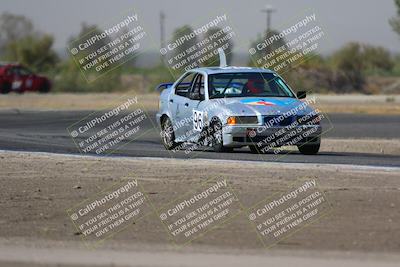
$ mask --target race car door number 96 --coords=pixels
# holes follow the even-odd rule
[[[193,126],[195,131],[201,131],[203,128],[203,112],[195,110],[193,110]]]

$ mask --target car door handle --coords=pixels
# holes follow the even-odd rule
[[[170,99],[169,102],[173,103],[174,102],[173,99]]]
[[[188,107],[190,105],[187,103],[185,103],[185,107]]]

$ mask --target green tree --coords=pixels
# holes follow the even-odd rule
[[[397,8],[397,16],[390,19],[389,22],[392,27],[394,31],[400,35],[400,0],[395,0],[395,4]]]
[[[332,57],[332,62],[334,67],[341,70],[348,71],[366,72],[371,71],[391,71],[394,65],[394,63],[389,51],[382,47],[363,44],[355,43],[349,43],[341,49],[335,53]]]
[[[222,31],[222,29],[218,27],[212,27],[204,34],[203,39],[203,40],[212,39],[209,37],[219,32],[222,32],[222,34],[217,38],[219,39],[213,42],[217,42],[218,46],[218,48],[223,46],[227,46],[227,47],[224,51],[226,55],[227,65],[228,63],[229,66],[232,61],[232,59],[233,53],[232,53],[234,45],[232,41],[232,39],[227,39],[226,41],[222,41],[226,38],[228,38],[228,34],[224,33]],[[204,64],[206,66],[214,66],[219,65],[219,56],[220,55],[216,54],[214,56],[207,60]],[[221,40],[221,43],[218,43],[219,40]],[[213,48],[216,50],[217,47]]]
[[[107,73],[106,77],[102,77],[92,82],[88,83],[84,78],[78,67],[72,58],[67,59],[69,60],[64,61],[58,66],[54,89],[55,91],[74,92],[86,93],[95,92],[106,92],[119,91],[121,90],[120,73],[119,69],[114,70]]]
[[[333,54],[332,61],[334,67],[345,71],[362,70],[364,66],[362,47],[359,43],[353,42],[351,42],[340,49]]]
[[[69,42],[69,46],[76,47],[76,46],[84,41],[89,39],[94,36],[99,35],[103,32],[97,25],[90,25],[82,22],[80,31],[77,35],[70,37]],[[111,41],[111,40],[108,36],[98,41],[97,41],[89,47],[85,53],[89,54],[90,53],[102,47]]]
[[[34,30],[32,22],[27,18],[23,16],[11,14],[6,12],[0,15],[0,49],[3,50],[10,42],[14,42],[27,36],[32,35]]]
[[[342,48],[333,54],[332,58],[331,58],[334,69],[338,72],[345,75],[343,76],[349,81],[352,88],[359,91],[363,91],[363,86],[365,82],[365,78],[362,70],[364,69],[365,63],[362,46],[358,43],[353,42],[346,45]]]
[[[27,36],[10,42],[6,45],[5,52],[5,59],[12,61],[17,61],[22,64],[27,66],[34,70],[39,72],[46,71],[50,69],[55,66],[59,59],[56,53],[52,49],[54,38],[49,35],[45,35],[41,36]]]
[[[251,57],[250,55],[250,60],[249,65],[253,66],[256,65],[261,65],[256,63],[255,61],[254,63],[254,59],[258,59],[263,57],[271,53],[281,47],[285,45],[286,45],[286,43],[285,39],[281,38],[279,39],[274,41],[263,49],[259,50],[260,49],[256,49],[256,51]],[[268,40],[275,35],[279,35],[279,31],[272,30],[267,32],[266,31],[263,35],[259,35],[253,42],[252,41],[250,46],[251,48],[255,48],[258,44],[262,43],[266,40]],[[280,55],[282,53],[278,53],[268,59],[272,60]],[[262,61],[262,65],[265,65],[267,62]]]
[[[58,61],[57,55],[52,48],[54,40],[51,35],[41,34],[35,31],[32,23],[27,17],[7,13],[3,13],[0,17],[0,47],[3,59],[10,61],[16,61],[36,71],[45,71],[55,66]]]
[[[59,65],[57,79],[55,85],[55,91],[82,92],[108,92],[121,90],[121,69],[118,68],[111,71],[104,76],[92,82],[88,83],[83,76],[79,67],[71,56],[70,58]],[[78,34],[69,38],[68,47],[70,48],[78,44],[96,34],[100,34],[102,31],[95,25],[90,25],[83,23]],[[95,43],[89,50],[80,52],[85,55],[105,45],[110,39],[107,37]]]
[[[394,75],[400,76],[400,55],[396,55],[398,56],[395,56],[394,61],[393,71],[392,69]]]
[[[192,28],[188,25],[181,26],[183,27],[178,28],[173,32],[173,36],[171,40],[170,45],[175,45],[176,47],[170,55],[166,58],[167,62],[174,57],[179,57],[179,59],[176,59],[172,61],[172,65],[181,61],[190,53],[186,52],[187,50],[198,43],[198,39],[196,35],[194,33]],[[173,68],[174,71],[182,71],[181,67],[176,67],[178,68]],[[171,66],[171,64],[167,65]]]
[[[364,70],[366,71],[370,71],[374,72],[379,71],[385,71],[387,72],[392,70],[394,66],[394,63],[389,51],[382,47],[376,47],[369,45],[364,45],[363,56],[365,62],[364,65]]]

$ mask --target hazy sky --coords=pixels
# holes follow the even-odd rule
[[[303,13],[305,9],[312,9],[318,17],[330,39],[319,51],[323,53],[330,53],[348,41],[358,41],[383,46],[394,52],[400,52],[400,37],[395,34],[388,23],[388,19],[396,14],[394,0],[253,0],[243,1],[235,0],[145,0],[139,1],[117,0],[0,0],[0,12],[8,12],[24,15],[32,19],[37,29],[43,32],[51,33],[56,39],[55,47],[59,50],[65,48],[69,37],[79,32],[81,23],[85,22],[92,24],[102,25],[109,20],[117,17],[125,10],[132,7],[136,8],[148,33],[152,35],[158,42],[159,38],[159,13],[162,9],[166,14],[167,38],[175,28],[184,24],[192,24],[196,22],[207,21],[210,13],[214,13],[219,10],[225,10],[234,23],[235,29],[242,45],[237,50],[245,51],[247,44],[266,28],[266,22],[265,14],[259,11],[267,4],[272,5],[276,10],[272,17],[272,24],[274,28],[285,24],[290,19]]]

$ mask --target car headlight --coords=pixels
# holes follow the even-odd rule
[[[230,125],[247,124],[258,124],[258,121],[257,116],[231,116],[227,118],[227,124]]]

